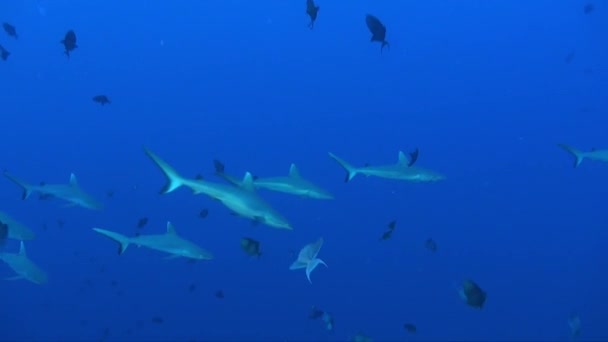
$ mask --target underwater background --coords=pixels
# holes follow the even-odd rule
[[[103,210],[89,210],[34,196],[22,201],[19,188],[4,178],[0,180],[0,209],[31,228],[37,237],[27,243],[27,256],[48,273],[48,284],[38,285],[22,280],[0,282],[0,341],[346,341],[361,333],[375,341],[502,340],[570,340],[568,321],[574,312],[582,321],[579,340],[608,340],[608,224],[606,163],[587,161],[573,169],[573,159],[556,144],[567,143],[585,150],[608,147],[608,2],[596,0],[590,13],[586,1],[370,1],[315,1],[320,7],[314,29],[309,29],[305,0],[229,1],[127,1],[1,0],[0,19],[17,27],[18,40],[0,32],[0,43],[12,54],[0,64],[1,168],[33,182],[67,183],[72,171],[84,189],[104,204]],[[183,189],[160,196],[165,179],[142,151],[144,145],[157,153],[184,175],[222,183],[214,174],[213,159],[221,160],[233,175],[286,176],[293,162],[304,177],[332,193],[335,199],[323,201],[260,190],[259,194],[290,221],[293,231],[276,229],[235,216],[219,202]],[[90,230],[96,226],[126,234],[161,234],[170,220],[181,235],[214,253],[214,260],[191,263],[181,259],[167,260],[162,253],[133,247],[118,256],[115,244]],[[345,184],[343,169],[326,155],[331,151],[356,165],[396,163],[398,151],[407,152],[419,147],[419,164],[441,172],[447,179],[434,183],[415,183],[359,176]],[[309,284],[303,271],[288,270],[300,248],[322,236],[325,242],[319,255],[328,265],[314,271]],[[482,309],[467,306],[457,292],[463,279],[474,279],[488,294]],[[377,15],[386,26],[390,50],[370,41],[365,14]],[[312,306],[331,312],[336,327],[329,332],[321,321],[308,318]],[[78,48],[67,58],[59,41],[70,28],[78,35]],[[261,257],[247,256],[239,246],[243,236],[261,241]],[[380,240],[387,223],[397,221],[392,239]],[[113,101],[103,107],[90,99],[104,93]],[[16,253],[20,241],[9,240],[2,250]],[[12,269],[0,264],[0,278],[13,277]],[[430,237],[437,243],[436,253],[424,247]],[[403,329],[406,322],[417,325],[415,334]],[[138,219],[148,218],[147,226],[137,229]]]

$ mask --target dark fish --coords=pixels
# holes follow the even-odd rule
[[[164,323],[164,319],[160,316],[157,316],[153,317],[151,321],[156,324],[160,324]]]
[[[380,239],[381,240],[387,240],[391,238],[393,233],[396,226],[396,220],[392,220],[388,225],[387,229],[383,234]]]
[[[320,8],[320,7],[315,4],[313,0],[307,0],[307,7],[306,12],[310,18],[310,22],[308,26],[311,30],[314,28],[314,24],[317,18],[318,12]]]
[[[15,27],[12,25],[8,23],[4,22],[3,24],[3,28],[8,35],[15,38],[16,40],[18,37]]]
[[[417,147],[415,150],[409,153],[410,159],[409,157],[408,167],[409,167],[413,166],[416,162],[418,158],[419,154],[419,150]]]
[[[366,17],[366,23],[368,28],[372,34],[370,41],[372,42],[376,41],[381,43],[381,53],[386,45],[390,49],[390,44],[386,40],[386,28],[379,19],[372,15],[367,14]]]
[[[0,247],[4,246],[8,238],[9,230],[9,229],[8,225],[0,221]]]
[[[410,333],[415,333],[417,332],[417,328],[416,325],[409,323],[405,323],[403,326],[406,331]]]
[[[0,56],[2,59],[2,60],[6,61],[8,57],[9,57],[11,53],[7,50],[1,45],[0,46]]]
[[[593,12],[595,9],[595,5],[593,3],[589,3],[584,6],[584,12],[585,14],[589,14]]]
[[[476,283],[471,280],[465,280],[462,284],[461,292],[460,293],[461,297],[465,300],[468,305],[472,307],[482,309],[486,300],[486,294]]]
[[[64,52],[69,59],[70,56],[70,52],[74,50],[79,46],[76,44],[77,40],[75,33],[73,30],[69,30],[65,35],[64,39],[59,42],[63,44],[65,49]]]
[[[575,58],[576,54],[575,50],[571,50],[566,56],[564,60],[566,64],[570,64]]]
[[[197,286],[195,285],[197,284],[193,283],[188,287],[188,291],[192,293],[193,292],[195,291]]]
[[[221,290],[219,290],[215,292],[215,297],[219,299],[223,299],[225,296],[224,297],[224,292]]]
[[[111,102],[107,96],[105,95],[97,95],[92,98],[93,101],[101,104],[102,106],[106,104],[110,104]]]
[[[141,229],[142,228],[148,223],[148,218],[146,217],[142,217],[144,218],[140,218],[137,224],[137,228]]]
[[[204,219],[208,216],[209,212],[210,211],[206,208],[202,209],[199,213],[199,217],[203,219]]]
[[[429,250],[433,252],[436,252],[438,247],[436,242],[433,239],[429,238],[425,241],[425,247]]]
[[[215,171],[218,174],[223,174],[225,170],[225,168],[224,164],[220,161],[216,159],[213,160]]]
[[[241,248],[247,255],[260,257],[262,254],[260,250],[260,242],[254,239],[246,237],[245,237],[241,239]]]

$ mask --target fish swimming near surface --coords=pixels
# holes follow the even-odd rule
[[[314,28],[314,24],[317,18],[320,7],[315,4],[314,0],[307,0],[306,8],[306,12],[310,18],[309,27],[312,30]]]
[[[70,57],[70,53],[77,48],[78,48],[76,35],[74,31],[73,30],[69,30],[65,35],[63,40],[59,42],[64,45],[64,53],[68,58]]]
[[[103,205],[94,198],[85,192],[79,185],[75,174],[72,173],[68,184],[54,184],[32,185],[12,175],[5,171],[3,175],[23,189],[22,199],[27,199],[31,194],[35,192],[55,198],[61,199],[69,203],[67,206],[78,206],[89,209],[99,210],[103,209]]]
[[[0,260],[6,263],[16,274],[15,276],[7,278],[5,280],[27,280],[35,284],[41,285],[47,283],[48,279],[47,274],[28,258],[23,240],[20,243],[20,248],[18,253],[8,253],[0,252]]]
[[[18,37],[15,26],[12,25],[6,22],[5,21],[2,25],[4,30],[9,36],[14,38],[17,39]]]
[[[290,270],[306,269],[306,276],[309,282],[312,283],[310,275],[319,264],[321,264],[328,267],[326,263],[322,260],[317,258],[324,241],[322,237],[315,242],[309,244],[303,247],[299,253],[297,260],[292,263]]]
[[[386,41],[386,28],[382,22],[376,17],[368,14],[366,17],[366,23],[368,28],[372,35],[370,39],[371,42],[381,42],[381,53],[386,45],[390,50],[390,45],[388,41]]]

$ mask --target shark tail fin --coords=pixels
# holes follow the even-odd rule
[[[332,153],[330,151],[329,156],[333,159],[341,166],[346,170],[347,174],[345,178],[345,182],[349,182],[351,180],[356,176],[358,172],[357,168],[354,167],[344,160],[338,157]]]
[[[4,175],[4,176],[22,188],[23,192],[22,197],[23,200],[27,199],[31,194],[33,191],[33,186],[18,178],[10,174],[6,171],[5,170]]]
[[[575,157],[574,168],[578,167],[582,162],[585,157],[585,153],[577,149],[565,144],[558,144],[559,148],[560,147],[571,154]]]
[[[167,183],[161,188],[160,193],[163,194],[169,193],[184,185],[184,178],[171,166],[151,151],[144,147],[145,154],[160,168],[167,180]]]
[[[122,255],[129,245],[130,241],[130,238],[121,234],[103,229],[99,228],[93,228],[94,231],[113,240],[119,244],[118,254]]]

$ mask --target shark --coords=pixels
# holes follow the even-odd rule
[[[324,189],[301,177],[300,173],[296,165],[292,163],[290,166],[288,176],[284,177],[253,178],[253,184],[256,189],[260,189],[261,188],[273,191],[285,193],[315,199],[334,199],[333,195]],[[220,162],[216,160],[215,162],[216,174],[233,185],[242,186],[242,182],[235,177],[229,175],[224,172],[224,165]]]
[[[608,149],[603,150],[595,149],[590,150],[592,151],[585,152],[578,149],[565,144],[558,144],[558,146],[571,154],[575,159],[574,164],[574,168],[578,167],[584,159],[586,159],[604,162],[608,162]]]
[[[4,176],[22,188],[23,192],[22,197],[23,200],[27,199],[32,193],[37,192],[44,196],[48,196],[58,198],[66,201],[68,207],[77,206],[89,209],[98,210],[103,209],[103,205],[90,195],[83,190],[79,185],[76,175],[73,173],[70,174],[69,184],[52,184],[34,185],[26,182],[5,171]]]
[[[0,260],[6,263],[16,274],[15,276],[7,278],[5,280],[27,280],[33,283],[40,285],[44,284],[48,282],[48,278],[47,274],[28,258],[25,247],[24,242],[20,241],[20,248],[18,253],[0,253]]]
[[[10,239],[25,241],[23,240],[31,240],[35,238],[36,234],[23,224],[15,220],[4,212],[0,211],[0,224],[6,224],[8,228],[8,233],[7,237]]]
[[[444,175],[431,170],[415,166],[414,164],[417,159],[417,150],[410,154],[409,160],[402,151],[399,151],[397,163],[386,165],[372,166],[368,165],[360,167],[354,166],[330,152],[329,156],[333,159],[346,170],[345,182],[349,182],[358,174],[388,179],[402,180],[419,183],[426,182],[435,182],[447,179]]]
[[[310,277],[310,275],[318,265],[322,264],[326,267],[328,267],[326,263],[321,259],[317,257],[324,242],[323,238],[319,238],[318,240],[303,247],[299,253],[296,261],[294,261],[290,267],[290,270],[306,269],[306,276],[309,282],[312,284]]]
[[[133,237],[128,237],[119,233],[99,228],[93,228],[94,231],[102,235],[111,239],[119,244],[118,255],[123,254],[129,245],[133,244],[139,247],[144,247],[170,254],[169,258],[183,257],[198,260],[209,260],[213,259],[213,255],[192,242],[182,238],[177,233],[174,226],[171,222],[167,222],[167,229],[165,234],[145,235],[141,235]]]
[[[183,186],[190,188],[194,194],[204,194],[220,202],[228,208],[236,215],[249,219],[255,222],[263,223],[271,227],[281,229],[292,230],[292,227],[285,217],[284,217],[275,210],[256,193],[252,174],[247,172],[238,186],[210,182],[203,179],[188,179],[183,177],[171,166],[151,151],[144,147],[144,151],[147,155],[163,173],[167,180],[167,182],[160,191],[161,194],[166,194],[174,191]]]

